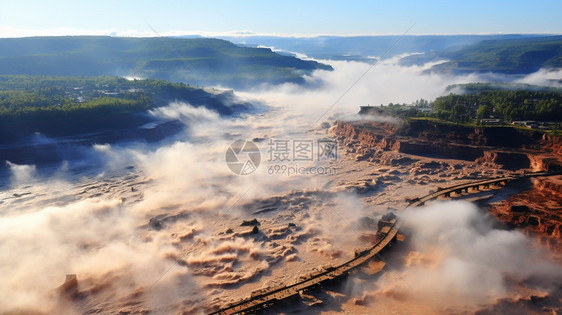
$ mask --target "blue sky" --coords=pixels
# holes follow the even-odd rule
[[[255,33],[312,35],[319,34],[351,35],[362,34],[402,34],[411,24],[416,23],[410,34],[550,33],[562,34],[562,0],[530,1],[480,1],[346,1],[250,1],[246,0],[230,1],[118,1],[114,0],[80,1],[61,0],[57,1],[0,1],[0,36],[37,35],[88,34],[153,35],[147,23],[161,34],[194,33],[217,34],[238,31],[250,31]]]

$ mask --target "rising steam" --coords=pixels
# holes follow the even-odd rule
[[[356,194],[334,188],[330,178],[318,176],[271,176],[265,167],[248,176],[236,176],[225,165],[224,152],[231,143],[240,139],[256,139],[264,155],[268,139],[315,139],[328,137],[327,130],[313,124],[327,112],[327,116],[356,114],[359,105],[411,102],[420,98],[432,99],[440,95],[448,84],[479,81],[478,75],[448,76],[424,73],[425,67],[400,67],[395,58],[382,61],[339,102],[334,103],[370,65],[357,62],[330,61],[336,71],[315,71],[308,79],[308,88],[291,84],[262,88],[239,94],[249,100],[258,100],[270,106],[269,112],[226,119],[205,108],[177,102],[151,111],[152,115],[165,119],[178,119],[186,124],[186,130],[170,143],[118,145],[100,143],[92,146],[93,165],[103,165],[93,174],[74,173],[66,167],[56,178],[38,180],[36,166],[8,163],[11,174],[11,188],[1,192],[0,211],[0,313],[23,311],[51,313],[81,313],[98,309],[108,312],[148,310],[157,315],[180,311],[204,312],[209,304],[223,303],[260,287],[260,283],[274,277],[290,282],[305,268],[312,269],[317,261],[343,260],[350,257],[358,239],[353,226],[358,219],[369,213]],[[537,264],[536,257],[543,255],[519,232],[496,230],[480,211],[468,203],[442,203],[420,209],[408,210],[401,215],[405,227],[411,230],[413,250],[399,276],[411,286],[386,276],[377,283],[377,288],[364,288],[373,298],[410,299],[453,304],[486,303],[507,293],[507,280],[524,281],[537,280],[545,291],[559,283],[560,267],[550,264]],[[75,295],[62,297],[57,290],[67,274],[77,274],[79,284]],[[258,216],[262,222],[257,231],[240,225],[241,221]],[[540,72],[527,77],[528,82],[534,82],[552,74]],[[234,294],[228,288],[241,289]]]

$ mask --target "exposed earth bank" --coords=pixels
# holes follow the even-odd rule
[[[385,122],[365,121],[348,122],[338,121],[330,130],[341,143],[346,154],[355,156],[356,161],[364,160],[372,162],[395,165],[411,162],[416,156],[433,158],[436,170],[443,173],[439,176],[448,179],[471,179],[473,171],[482,168],[496,170],[482,175],[494,176],[517,172],[562,170],[562,137],[549,135],[537,131],[502,127],[477,128],[459,125],[445,124],[427,120],[393,121],[384,118]],[[490,212],[509,228],[516,228],[531,236],[535,236],[538,241],[557,254],[562,253],[562,175],[543,178],[538,178],[522,184],[518,192],[501,201],[489,204]],[[443,159],[465,161],[444,169],[438,167]],[[397,154],[401,157],[387,161],[387,157]],[[409,172],[416,172],[415,166]]]
[[[351,148],[357,145],[356,151],[357,159],[369,159],[377,156],[383,151],[391,151],[408,154],[438,158],[472,161],[492,167],[513,170],[528,169],[534,171],[562,169],[562,141],[560,137],[547,135],[533,130],[524,130],[507,127],[497,127],[475,128],[466,126],[445,124],[433,121],[419,120],[412,120],[407,122],[403,121],[394,123],[366,121],[356,122],[345,122],[339,121],[334,125],[332,132],[341,139],[348,139],[347,147]]]

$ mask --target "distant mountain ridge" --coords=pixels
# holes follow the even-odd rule
[[[456,73],[489,72],[508,74],[527,74],[535,72],[542,68],[551,69],[562,69],[562,36],[545,36],[528,38],[493,40],[485,40],[454,51],[446,51],[406,57],[401,60],[401,64],[418,64],[433,60],[450,60],[432,67],[431,71]]]
[[[490,72],[523,74],[537,71],[541,68],[562,68],[562,36],[551,36],[536,38],[500,40],[487,40],[452,53],[443,55],[453,60],[452,61],[435,66],[433,70],[451,70],[455,72]]]
[[[303,76],[317,69],[332,70],[330,66],[313,61],[306,61],[290,56],[280,55],[266,48],[241,47],[225,40],[202,38],[131,38],[100,36],[65,36],[61,37],[43,37],[9,38],[0,39],[0,75],[91,76],[112,75],[159,79],[205,86],[217,84],[237,88],[245,88],[264,83],[278,84],[287,82],[304,83]]]
[[[271,36],[221,37],[231,41],[251,46],[263,45],[289,52],[303,53],[313,58],[339,60],[373,62],[376,57],[380,57],[386,52],[385,59],[405,54],[418,53],[400,59],[400,65],[420,65],[432,61],[447,60],[449,61],[436,66],[430,71],[459,73],[482,72],[493,72],[507,74],[526,74],[534,72],[541,68],[562,68],[562,36],[538,34],[496,34],[494,35],[407,35],[402,38],[398,35],[356,36],[281,37]]]
[[[368,56],[379,57],[395,43],[393,47],[387,53],[386,58],[406,53],[424,53],[456,50],[485,40],[495,39],[497,40],[530,38],[544,36],[528,34],[499,34],[497,35],[406,35],[402,38],[398,35],[348,36],[289,37],[273,36],[221,36],[220,38],[253,47],[262,46],[272,47],[285,51],[302,53],[315,59],[352,60],[365,60]]]

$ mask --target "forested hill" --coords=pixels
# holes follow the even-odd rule
[[[73,136],[79,134],[138,127],[155,119],[146,114],[148,109],[167,105],[173,101],[186,102],[194,106],[204,106],[223,115],[235,114],[252,108],[251,104],[240,102],[231,91],[205,90],[178,83],[172,83],[156,79],[138,80],[128,80],[117,77],[56,77],[34,76],[0,76],[0,144],[14,142],[36,132],[52,137],[65,136]]]
[[[435,65],[428,71],[435,72],[457,73],[490,72],[508,74],[527,74],[535,72],[542,68],[549,69],[562,69],[562,36],[535,36],[531,37],[524,37],[493,39],[484,40],[459,47],[449,47],[440,51],[433,51],[407,56],[399,60],[401,65],[421,65],[430,61],[441,61],[446,60],[446,62]]]
[[[450,122],[483,125],[489,124],[496,125],[504,124],[525,125],[530,124],[545,130],[558,130],[562,121],[562,89],[558,88],[515,83],[472,83],[468,84],[457,84],[448,86],[446,90],[448,95],[439,97],[431,102],[422,99],[411,104],[395,104],[391,103],[387,106],[362,108],[362,113],[368,113],[372,111],[379,113],[386,111],[392,114],[408,117],[436,118]]]
[[[224,40],[200,38],[128,38],[97,36],[67,36],[63,37],[0,38],[0,75],[11,75],[15,74],[61,76],[88,76],[111,75],[161,79],[169,81],[189,83],[193,85],[206,86],[218,84],[235,88],[247,88],[258,84],[267,83],[277,84],[287,82],[304,83],[303,75],[317,69],[332,70],[330,66],[311,61],[306,61],[290,56],[279,55],[266,48],[257,48],[241,47]]]
[[[338,36],[296,37],[266,36],[223,36],[222,38],[233,42],[255,47],[262,45],[290,52],[298,52],[314,58],[324,60],[328,59],[335,60],[356,60],[373,62],[372,56],[379,57],[385,54],[385,58],[411,53],[417,53],[440,52],[453,49],[454,50],[486,40],[517,39],[536,37],[541,35],[523,34],[497,34],[493,35],[407,35],[403,36],[397,35]]]
[[[446,52],[438,54],[438,58],[449,59],[450,61],[437,65],[432,68],[433,71],[443,71],[460,73],[475,72],[490,72],[510,74],[527,74],[537,71],[541,68],[547,68],[558,69],[562,68],[562,36],[546,36],[542,37],[515,39],[487,40],[483,41],[452,52]]]

